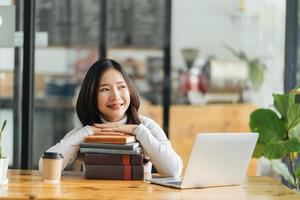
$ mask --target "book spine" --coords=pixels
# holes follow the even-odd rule
[[[80,152],[83,153],[95,153],[112,154],[129,154],[136,155],[141,153],[141,148],[139,148],[132,150],[127,150],[111,149],[95,148],[80,148]]]
[[[110,165],[86,165],[86,178],[89,179],[99,179],[120,180],[143,180],[144,176],[144,171],[143,166],[130,166]]]
[[[120,144],[126,144],[127,142],[126,143],[126,138],[105,138],[89,137],[89,136],[85,138],[85,142],[89,143],[90,142],[98,142],[105,143]]]
[[[132,150],[133,150],[139,147],[140,146],[138,142],[132,142],[134,143],[122,144],[115,144],[99,143],[80,143],[80,148],[100,148],[115,149]]]
[[[131,135],[121,136],[116,135],[118,136],[99,135],[91,135],[86,137],[85,138],[85,142],[88,143],[104,143],[121,144],[125,144],[137,141],[135,137]]]
[[[85,152],[84,157],[85,164],[92,165],[125,165],[123,166],[130,165],[143,165],[143,157],[141,154],[135,155],[123,154],[108,154],[90,153],[86,153]]]

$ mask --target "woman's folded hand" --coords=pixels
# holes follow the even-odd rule
[[[100,135],[104,134],[109,135],[115,135],[134,134],[134,131],[137,126],[138,125],[132,124],[95,124],[92,126],[91,127],[94,132],[94,134],[98,134]]]

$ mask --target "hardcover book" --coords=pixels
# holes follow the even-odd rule
[[[112,165],[86,165],[86,178],[89,179],[100,179],[121,180],[143,180],[144,176],[144,170],[143,166],[132,166]]]
[[[81,142],[80,147],[85,148],[97,148],[114,149],[121,149],[132,150],[140,146],[139,142],[131,142],[133,143],[121,144],[116,144],[100,143],[82,143]]]
[[[129,143],[134,142],[136,141],[135,136],[131,135],[92,135],[85,137],[85,142],[88,143],[104,143],[121,144],[125,144]]]
[[[87,148],[83,147],[85,148],[80,148],[80,153],[95,153],[112,154],[128,154],[132,155],[133,153],[133,155],[140,154],[142,151],[140,147],[137,148],[132,150],[115,149],[111,149],[97,148]]]
[[[84,160],[85,164],[92,165],[143,165],[143,154],[133,155],[123,154],[125,155],[117,154],[105,154],[88,153],[84,154]]]

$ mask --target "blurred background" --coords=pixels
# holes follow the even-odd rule
[[[291,1],[295,6],[290,7],[286,0],[230,0],[224,1],[172,0],[35,0],[35,6],[31,11],[34,20],[24,17],[25,0],[0,0],[0,37],[5,39],[0,40],[0,121],[8,119],[8,127],[3,137],[4,153],[10,157],[10,168],[21,168],[22,155],[29,160],[25,167],[36,169],[40,155],[48,148],[58,142],[69,131],[78,124],[75,118],[74,106],[81,83],[88,68],[100,57],[113,58],[123,65],[139,90],[142,101],[141,113],[153,118],[164,128],[174,147],[186,164],[195,134],[202,132],[249,132],[249,114],[258,107],[268,107],[273,103],[272,94],[284,92],[289,85],[299,83],[299,65],[297,61],[298,43],[293,40],[286,40],[287,34],[293,33],[297,36],[298,26],[298,1]],[[29,98],[23,95],[24,84],[31,84],[24,74],[28,68],[22,65],[27,58],[23,37],[27,23],[32,25],[30,30],[34,31],[35,41],[33,56],[33,64],[29,66],[33,71],[33,98],[32,129],[24,130],[22,124],[28,122],[21,105],[23,100]],[[263,163],[253,160],[249,174],[258,175],[269,173]],[[26,137],[29,147],[22,145],[22,137]],[[292,32],[288,27],[287,20],[292,24]],[[25,148],[30,149],[23,154]],[[289,12],[295,14],[290,17]]]

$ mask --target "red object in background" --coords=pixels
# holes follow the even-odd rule
[[[186,95],[188,91],[200,91],[204,93],[207,91],[208,84],[207,80],[205,76],[201,74],[200,75],[194,74],[189,71],[187,71],[183,73],[180,78],[180,89],[183,94]]]
[[[203,73],[199,75],[199,78],[198,87],[201,92],[205,94],[208,90],[209,84],[207,77],[206,77]]]
[[[189,90],[191,89],[189,79],[190,74],[187,70],[186,72],[183,72],[180,77],[180,90],[183,95],[186,95]]]
[[[198,91],[199,89],[198,87],[199,83],[199,79],[198,75],[194,74],[193,74],[189,71],[187,71],[183,73],[180,78],[180,86],[181,92],[185,95],[186,95],[188,91]]]

